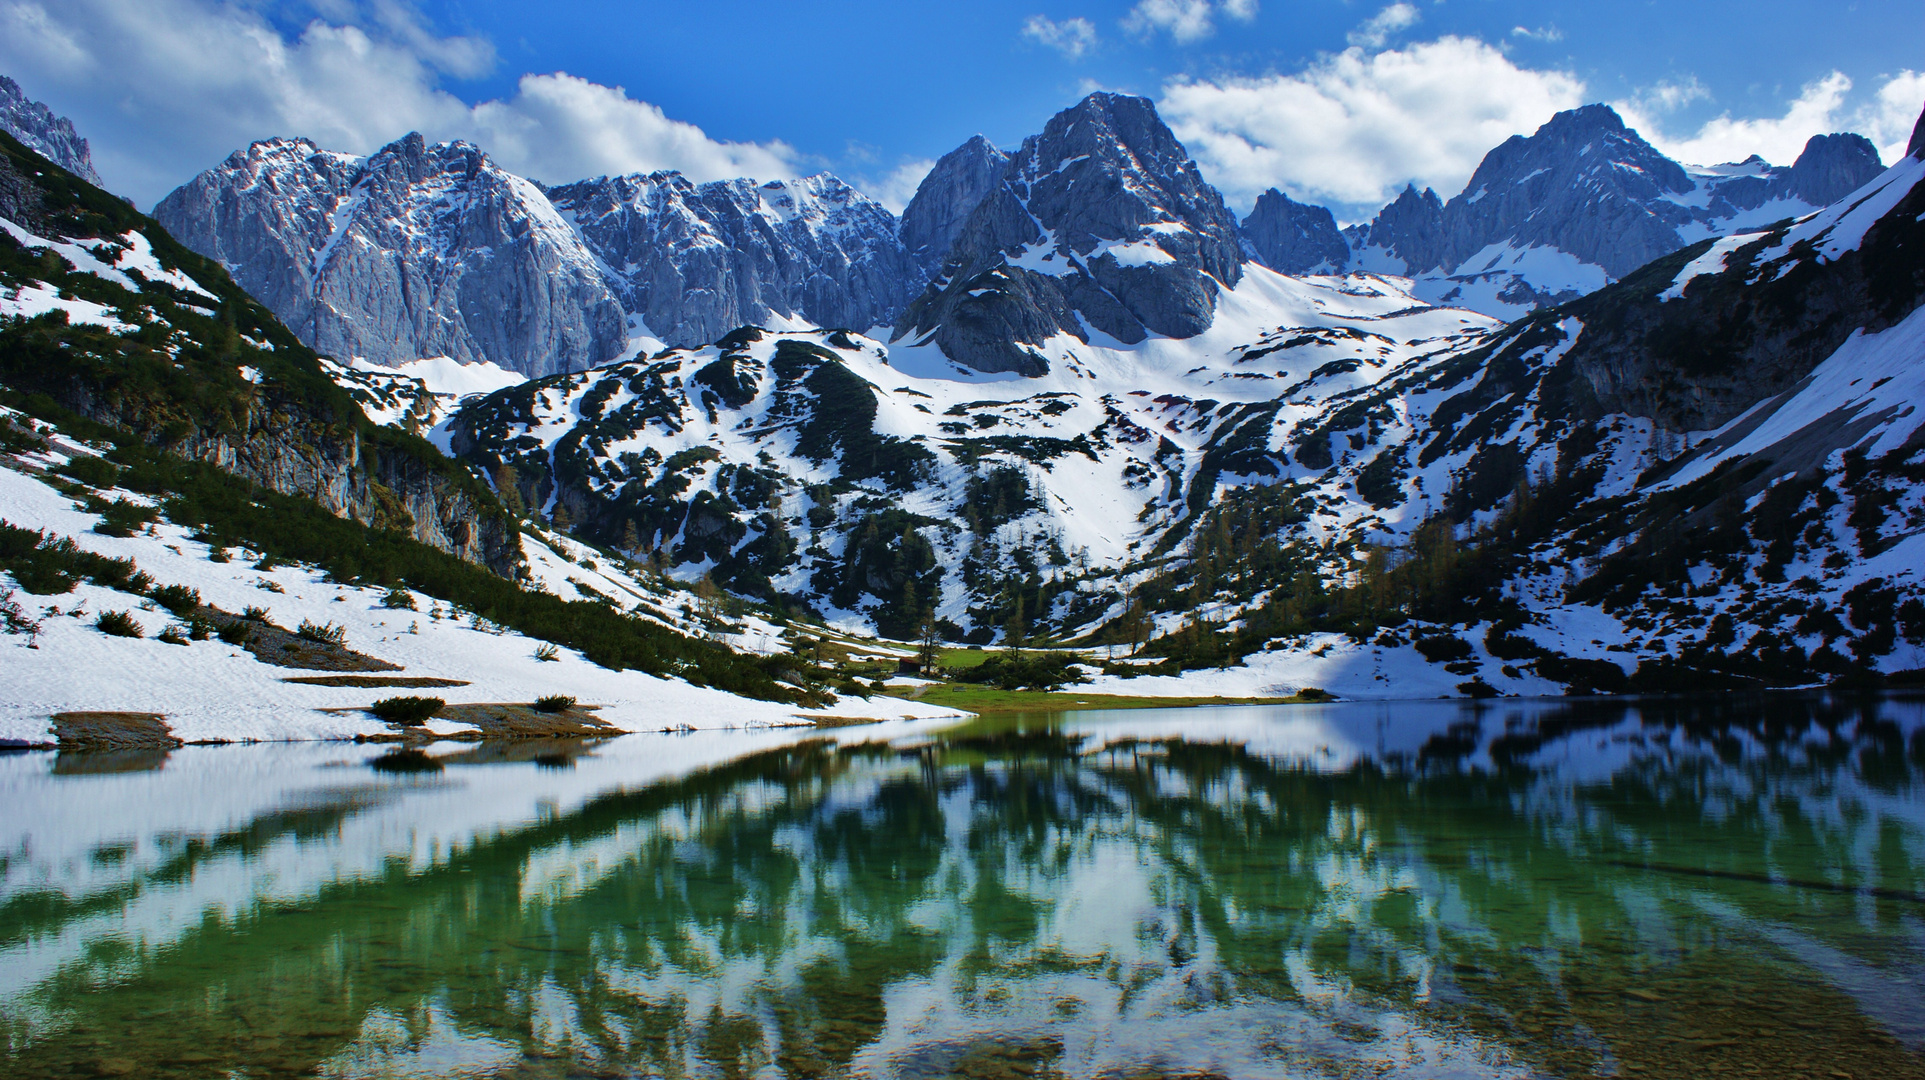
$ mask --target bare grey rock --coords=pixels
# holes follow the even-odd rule
[[[829,174],[763,184],[745,178],[696,185],[678,172],[602,178],[547,189],[547,194],[601,264],[608,284],[630,314],[640,316],[651,333],[676,346],[710,343],[737,327],[796,317],[819,326],[864,330],[891,322],[927,278],[897,238],[897,221],[886,208]]]
[[[1263,265],[1284,274],[1340,273],[1347,267],[1350,253],[1348,244],[1338,229],[1328,208],[1298,203],[1273,187],[1259,196],[1251,213],[1242,222],[1241,231],[1250,251]]]
[[[942,265],[968,217],[1001,180],[1010,158],[979,134],[939,160],[919,186],[915,195],[905,208],[900,221],[899,236],[905,248],[932,274]]]
[[[1147,99],[1097,92],[1055,117],[1012,156],[1001,180],[966,218],[938,278],[909,308],[895,326],[896,338],[932,339],[949,358],[980,370],[1041,374],[1048,366],[1038,347],[1060,333],[1088,342],[1090,329],[1131,344],[1153,333],[1180,338],[1194,336],[1212,324],[1219,289],[1241,279],[1242,255],[1235,219]]]
[[[442,354],[463,362],[487,361],[530,374],[577,370],[615,357],[627,344],[623,312],[596,263],[535,184],[496,168],[478,148],[463,142],[429,145],[413,133],[365,159],[324,151],[305,139],[260,141],[168,195],[155,209],[155,217],[187,246],[223,263],[243,288],[274,310],[302,340],[323,353],[389,364]]]
[[[27,98],[16,82],[0,75],[0,127],[34,151],[92,185],[104,188],[104,183],[94,169],[87,140],[79,136],[70,120],[56,115],[43,103]]]

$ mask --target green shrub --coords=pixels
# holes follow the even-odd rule
[[[154,589],[147,594],[159,605],[177,616],[186,617],[198,609],[200,605],[200,597],[198,591],[190,587],[179,585],[169,585]]]
[[[128,537],[156,520],[159,513],[157,508],[122,499],[104,505],[97,511],[103,519],[93,527],[93,531],[99,534],[114,537]]]
[[[75,459],[60,467],[57,472],[94,488],[111,488],[116,484],[120,471],[113,465],[102,458],[77,455]]]
[[[250,629],[241,622],[230,622],[218,628],[217,635],[222,642],[232,645],[245,645],[253,635]]]
[[[538,699],[534,702],[532,707],[538,711],[546,713],[562,713],[575,706],[577,698],[567,695],[549,695]]]
[[[1073,654],[1058,652],[1034,653],[1003,653],[990,654],[979,666],[954,671],[954,678],[966,682],[991,684],[1003,690],[1029,689],[1053,690],[1065,685],[1083,683],[1089,681],[1074,665],[1081,663],[1081,658]]]
[[[411,592],[405,589],[397,588],[389,591],[384,597],[382,603],[384,608],[396,610],[416,610],[416,602]]]
[[[186,646],[189,642],[188,638],[181,628],[177,626],[168,626],[157,636],[157,640],[165,643]]]
[[[537,647],[533,655],[535,660],[545,662],[556,662],[559,658],[558,650],[553,644],[543,643]]]
[[[346,627],[337,625],[303,620],[295,632],[302,639],[323,645],[336,646],[346,646]]]
[[[1417,639],[1413,643],[1415,648],[1428,660],[1434,663],[1440,663],[1470,658],[1474,649],[1461,638],[1451,634],[1439,634]]]
[[[265,623],[269,621],[270,611],[262,607],[251,605],[243,609],[242,618],[251,621]]]
[[[104,633],[113,636],[139,638],[143,636],[143,630],[128,611],[109,611],[100,613],[95,622],[95,626]]]
[[[368,707],[368,711],[383,721],[404,726],[417,726],[423,724],[445,706],[445,701],[441,698],[413,696],[398,696],[378,700]]]

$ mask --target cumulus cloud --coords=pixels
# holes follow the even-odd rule
[[[1583,103],[1584,83],[1571,73],[1520,68],[1496,48],[1476,39],[1451,36],[1376,53],[1357,47],[1321,58],[1299,73],[1250,78],[1178,79],[1165,86],[1159,108],[1213,183],[1236,205],[1248,207],[1265,187],[1280,186],[1297,198],[1327,203],[1350,220],[1366,218],[1408,182],[1435,187],[1446,197],[1458,191],[1487,151],[1512,134],[1534,130],[1556,112]]]
[[[1079,58],[1095,45],[1097,38],[1095,26],[1086,18],[1076,17],[1057,22],[1041,15],[1034,15],[1025,21],[1022,31],[1024,37],[1057,51],[1069,59]]]
[[[1388,6],[1347,35],[1348,42],[1353,46],[1376,48],[1383,46],[1391,34],[1415,24],[1422,17],[1413,4],[1400,2]]]
[[[1258,0],[1222,0],[1218,4],[1207,0],[1139,0],[1122,23],[1126,30],[1147,40],[1161,33],[1168,33],[1178,44],[1188,44],[1211,36],[1215,31],[1215,16],[1220,15],[1238,21],[1252,21],[1258,12]]]
[[[1754,153],[1775,164],[1791,164],[1812,135],[1849,131],[1865,135],[1878,147],[1882,159],[1888,164],[1901,156],[1925,98],[1925,74],[1906,70],[1886,78],[1870,99],[1851,106],[1852,79],[1836,70],[1810,83],[1775,117],[1734,118],[1727,112],[1687,132],[1672,131],[1664,116],[1689,101],[1709,98],[1709,94],[1694,78],[1681,85],[1663,83],[1613,106],[1656,147],[1675,159],[1694,164],[1714,164],[1743,160]]]
[[[597,173],[679,168],[702,180],[742,175],[766,179],[792,176],[796,154],[787,145],[721,142],[622,91],[561,73],[523,76],[513,97],[472,106],[438,86],[442,76],[471,76],[493,68],[493,47],[480,39],[434,35],[411,8],[394,0],[327,0],[311,5],[323,15],[289,37],[248,6],[204,0],[0,0],[0,67],[75,123],[92,140],[98,169],[114,188],[146,205],[248,141],[278,135],[304,135],[331,149],[365,154],[414,129],[432,139],[467,138],[481,144],[503,166],[547,181],[566,181]]]

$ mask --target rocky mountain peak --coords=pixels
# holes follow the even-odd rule
[[[1010,158],[981,135],[976,135],[937,161],[902,214],[899,231],[900,240],[922,266],[933,273],[946,258],[966,219],[1001,180]]]
[[[1298,203],[1273,187],[1259,196],[1250,215],[1243,220],[1241,230],[1252,255],[1266,266],[1285,274],[1341,273],[1348,261],[1349,249],[1328,208]]]
[[[1793,196],[1813,206],[1828,205],[1854,190],[1883,169],[1876,147],[1869,140],[1858,134],[1843,133],[1812,136],[1790,169],[1786,189]]]
[[[1240,279],[1243,258],[1235,219],[1146,98],[1096,92],[1057,115],[1010,158],[1000,180],[963,221],[940,276],[897,322],[896,333],[934,341],[950,359],[983,370],[1041,374],[1048,366],[1038,346],[1058,334],[1088,341],[1091,328],[1127,344],[1153,333],[1178,338],[1194,336],[1212,324],[1218,290]]]
[[[1922,111],[1920,117],[1916,123],[1907,148],[1907,156],[1925,158],[1925,111]]]
[[[56,115],[43,103],[27,98],[16,82],[0,75],[0,127],[32,150],[96,187],[104,187],[104,183],[95,171],[88,142],[79,136],[70,120]]]
[[[599,268],[536,185],[497,168],[477,146],[463,142],[431,144],[414,132],[363,158],[321,150],[306,138],[258,141],[170,194],[155,207],[155,217],[187,246],[225,264],[240,285],[275,312],[305,342],[328,355],[392,364],[435,355],[490,363],[532,374],[579,369],[614,357],[627,345],[623,311],[602,280]]]

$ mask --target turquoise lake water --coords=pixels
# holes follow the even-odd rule
[[[1790,696],[1701,702],[1433,702],[1078,713],[942,724],[629,736],[596,744],[449,745],[410,755],[339,743],[190,747],[168,753],[7,755],[0,765],[0,1077],[331,1077],[1925,1077],[1925,702]]]

